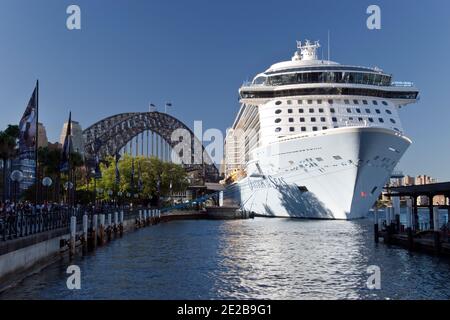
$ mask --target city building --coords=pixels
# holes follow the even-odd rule
[[[74,121],[72,119],[72,126],[71,131],[72,143],[73,151],[79,153],[83,155],[84,153],[84,140],[82,132],[82,128],[78,121]],[[68,122],[65,122],[61,131],[60,140],[60,144],[64,146],[64,142],[67,130]]]
[[[41,123],[38,123],[38,147],[47,147],[48,145],[48,140],[45,126]]]

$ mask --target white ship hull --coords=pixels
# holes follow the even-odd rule
[[[388,181],[394,168],[410,144],[410,140],[399,133],[389,129],[372,127],[345,127],[300,135],[290,136],[275,143],[253,150],[253,160],[247,165],[247,177],[227,187],[224,194],[224,199],[235,203],[243,209],[262,216],[307,218],[314,219],[355,219],[365,217],[378,198],[384,186]]]

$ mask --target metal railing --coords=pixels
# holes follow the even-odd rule
[[[85,208],[81,207],[77,208],[59,207],[50,210],[41,210],[21,209],[6,213],[0,213],[0,242],[5,241],[12,240],[32,235],[59,229],[65,228],[69,229],[70,225],[70,218],[76,215],[77,224],[81,225],[84,214],[87,214],[89,221],[92,221],[94,214],[108,214],[124,210],[124,217],[129,218],[136,218],[138,215],[138,211],[145,208],[111,207],[95,210],[91,208]]]

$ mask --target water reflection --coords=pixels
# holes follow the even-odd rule
[[[348,222],[344,221],[313,221],[259,218],[252,220],[220,221],[177,221],[139,230],[109,244],[90,255],[76,260],[82,271],[82,290],[70,292],[65,286],[67,261],[60,261],[0,296],[1,299],[23,298],[42,299],[264,299],[405,299],[450,298],[450,288],[446,285],[450,280],[450,261],[416,253],[411,254],[402,249],[373,243],[372,223],[368,220]],[[369,265],[378,265],[381,269],[382,290],[370,290],[366,288],[367,275],[366,270]]]

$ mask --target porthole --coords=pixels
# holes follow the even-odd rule
[[[309,113],[314,113],[314,109],[312,108],[310,108],[309,111]]]
[[[311,120],[311,122],[316,122],[316,118],[314,117],[312,117]]]
[[[281,130],[280,126],[279,128],[278,126],[275,130],[275,132],[280,132]]]
[[[374,122],[373,118],[369,118],[371,117],[368,118],[369,122],[373,123]]]
[[[289,130],[290,132],[294,132],[295,130],[295,128],[294,127],[290,127]]]
[[[278,117],[276,120],[275,118],[275,123],[280,123],[281,121],[280,117],[279,119]]]
[[[304,109],[301,108],[297,111],[299,111],[299,113],[304,113]]]
[[[299,100],[297,101],[299,105],[302,105],[303,104],[303,100]]]
[[[371,110],[367,108],[366,110],[365,108],[366,113],[370,114],[371,112]]]
[[[348,108],[346,109],[347,113],[351,113],[352,112],[350,108]]]
[[[303,117],[301,117],[300,120],[300,122],[305,122],[305,118]]]
[[[304,132],[306,131],[306,127],[301,127],[301,131]]]
[[[288,121],[292,123],[293,121],[294,123],[294,118],[289,118]]]
[[[353,100],[353,103],[356,105],[360,104],[359,103],[359,101],[357,100]]]
[[[379,122],[382,123],[384,123],[384,119],[383,118],[379,118]]]
[[[326,120],[326,118],[324,117],[319,118],[321,119],[321,122],[325,122]]]
[[[395,120],[391,118],[390,121],[391,123],[396,124],[396,121]]]
[[[358,108],[356,108],[356,112],[359,113],[361,113],[361,110]]]
[[[391,111],[386,109],[387,110],[385,110],[387,114],[392,114],[392,112]]]
[[[288,113],[292,113],[294,111],[292,109],[288,109]]]
[[[336,117],[332,117],[332,121],[335,122],[337,122],[337,118]]]
[[[373,102],[373,105],[378,105],[378,102],[375,100],[371,101]]]
[[[333,113],[335,113],[335,109],[334,108],[330,108],[330,112]]]
[[[324,126],[323,125],[322,130],[327,130],[327,128],[328,127]]]
[[[386,101],[382,101],[382,104],[386,106],[388,106],[388,103]]]
[[[332,99],[329,99],[328,102],[328,104],[332,105],[334,102]]]
[[[290,105],[291,105],[292,101],[291,103],[291,100],[287,100],[287,104]]]
[[[281,101],[277,101],[276,100],[275,105],[280,105],[283,103]]]
[[[312,129],[313,131],[317,131],[319,129],[317,127],[313,127]]]
[[[324,109],[323,108],[319,108],[319,113],[324,113]]]
[[[279,114],[283,111],[281,109],[277,109],[275,112],[275,114]]]
[[[368,104],[368,101],[366,100],[362,100],[363,104],[366,105]]]

